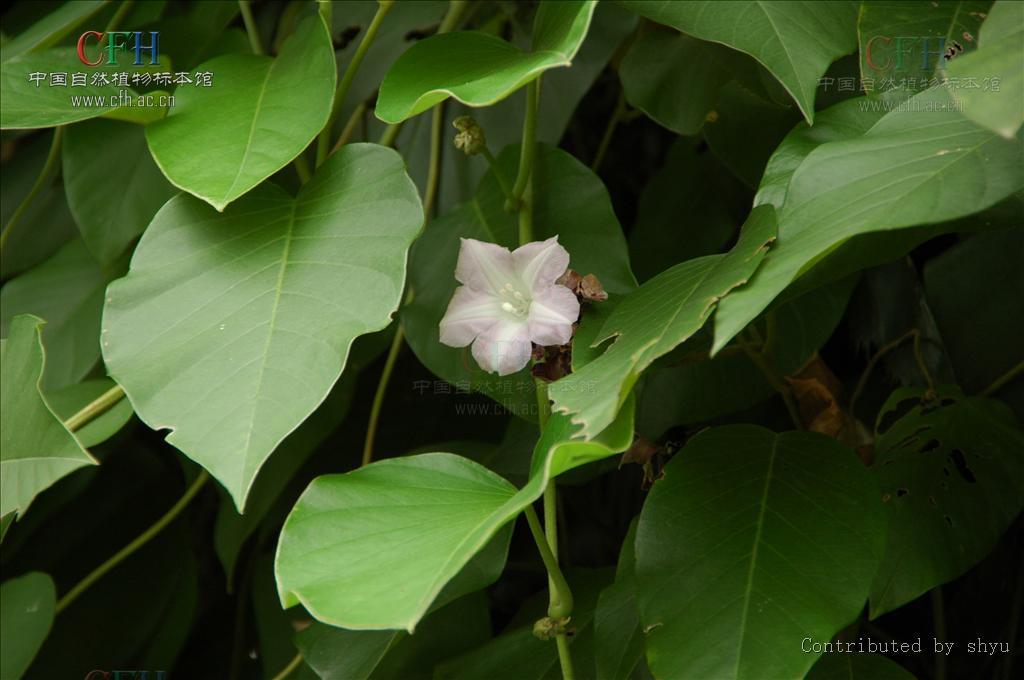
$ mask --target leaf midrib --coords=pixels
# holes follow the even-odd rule
[[[775,460],[778,448],[779,436],[775,434],[773,441],[761,499],[761,505],[757,521],[751,557],[743,599],[743,607],[737,639],[737,650],[734,677],[740,677],[740,670],[746,628],[750,604],[759,546],[760,546],[765,514]]]

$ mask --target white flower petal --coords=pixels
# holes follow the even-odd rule
[[[512,254],[508,249],[493,243],[484,242],[474,239],[462,238],[455,274],[456,280],[480,292],[489,292],[495,295],[508,283],[515,283],[517,279]]]
[[[508,314],[502,310],[500,299],[488,293],[482,293],[465,286],[460,286],[456,290],[439,325],[440,331],[440,342],[451,347],[466,347],[479,335],[501,321],[507,319]]]
[[[528,319],[530,341],[540,345],[562,345],[568,343],[572,335],[572,324],[579,318],[580,306],[577,297],[566,287],[559,285],[553,285],[534,294]]]
[[[525,320],[521,322],[506,321],[493,326],[478,337],[472,345],[472,355],[482,369],[488,372],[496,372],[501,376],[512,374],[522,369],[529,363],[532,349],[529,337],[528,324]]]
[[[570,259],[569,253],[558,242],[558,236],[543,241],[533,242],[525,244],[516,249],[512,254],[518,276],[530,291],[535,292],[553,284],[564,273],[568,267]]]

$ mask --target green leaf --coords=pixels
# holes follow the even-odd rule
[[[65,421],[87,405],[115,386],[112,380],[105,378],[88,380],[47,393],[46,397],[56,415]],[[106,411],[75,431],[75,436],[84,448],[90,448],[103,442],[113,436],[129,422],[133,414],[132,407],[128,400],[123,398]]]
[[[143,129],[137,125],[105,120],[93,120],[69,127],[65,134],[63,145],[63,173],[69,206],[87,246],[101,264],[109,264],[118,258],[135,238],[140,235],[157,211],[176,192],[166,181],[148,153]]]
[[[958,0],[933,3],[928,0],[869,0],[862,3],[858,24],[860,74],[864,88],[869,94],[903,86],[913,90],[926,89],[931,78],[940,75],[947,63],[944,51],[952,47],[955,61],[976,48],[979,27],[992,4],[991,0]]]
[[[106,0],[77,0],[73,2],[67,2],[37,21],[30,27],[3,44],[2,49],[2,60],[6,61],[24,53],[53,46],[83,22],[94,14],[104,6]],[[65,48],[69,53],[71,48]]]
[[[229,591],[233,588],[237,561],[241,548],[250,535],[257,530],[300,469],[348,413],[355,387],[357,363],[350,358],[347,368],[326,398],[308,418],[279,445],[275,453],[261,469],[247,498],[244,514],[238,512],[229,494],[223,492],[214,527],[214,548],[226,574]]]
[[[12,319],[17,314],[31,313],[48,320],[42,334],[48,349],[47,369],[43,378],[43,386],[49,392],[78,382],[88,374],[100,357],[100,327],[104,288],[113,276],[105,275],[81,240],[77,238],[64,246],[53,256],[40,265],[10,281],[0,291],[0,304],[3,308],[2,327],[5,334]]]
[[[871,588],[871,615],[872,619],[899,607],[936,586],[956,578],[988,554],[1024,505],[1024,438],[1011,411],[1001,402],[975,397],[967,398],[955,387],[939,387],[933,400],[926,397],[922,389],[902,388],[893,393],[878,414],[873,470],[882,490],[882,500],[890,518],[885,555]]]
[[[67,205],[63,184],[59,182],[46,182],[28,205],[17,224],[7,234],[7,239],[0,253],[0,278],[7,279],[31,268],[51,255],[64,243],[79,233]],[[14,151],[12,157],[3,159],[2,168],[3,180],[0,184],[0,221],[5,227],[32,187],[44,166],[53,138],[52,132],[22,137],[12,144]]]
[[[915,676],[895,662],[880,654],[866,653],[826,653],[815,664],[805,679],[810,680],[914,680]]]
[[[738,2],[720,3],[707,1],[677,2],[626,0],[621,4],[656,22],[668,25],[697,38],[723,44],[753,56],[778,79],[795,100],[808,122],[813,122],[815,95],[819,79],[834,60],[857,49],[856,29],[858,2]]]
[[[402,308],[402,320],[409,344],[419,359],[434,374],[454,384],[464,383],[491,396],[518,415],[536,412],[533,381],[528,372],[499,379],[482,371],[471,357],[469,348],[458,349],[440,345],[438,326],[457,285],[454,275],[460,237],[473,238],[514,248],[518,245],[518,229],[515,215],[504,211],[504,195],[493,173],[488,173],[480,184],[474,199],[444,216],[430,222],[412,250],[410,260],[410,286],[414,293],[413,300]],[[621,295],[635,288],[624,237],[604,185],[590,169],[564,151],[543,145],[537,148],[534,169],[534,238],[538,240],[557,235],[572,258],[569,266],[583,274],[595,273],[611,296]],[[519,148],[509,147],[501,153],[498,164],[507,178],[514,177],[518,166]]]
[[[767,162],[786,135],[800,119],[795,109],[767,101],[754,94],[735,80],[725,85],[721,90],[715,106],[715,113],[703,129],[705,139],[712,151],[738,178],[751,187],[756,187],[760,181]]]
[[[450,97],[473,107],[490,106],[550,69],[570,66],[586,35],[596,4],[595,0],[568,0],[563,2],[541,4],[535,17],[532,50],[526,53],[495,36],[469,31],[434,35],[417,43],[395,62],[381,84],[376,107],[376,116],[386,123],[397,123],[413,116]]]
[[[343,475],[322,476],[312,482],[290,513],[279,539],[276,566],[279,594],[285,607],[300,603],[319,621],[351,629],[405,629],[412,632],[442,589],[499,530],[542,495],[548,480],[570,469],[621,452],[633,442],[633,412],[630,404],[616,423],[591,442],[573,439],[573,428],[567,419],[553,415],[536,447],[529,482],[519,491],[504,479],[471,460],[447,453],[431,453],[380,461]]]
[[[501,514],[517,491],[503,478],[466,459],[443,452],[380,461],[344,475],[319,476],[306,490],[288,517],[279,543],[276,569],[281,600],[287,607],[300,602],[320,621],[354,630],[405,628],[411,632],[449,579],[479,551],[512,514]]]
[[[646,28],[633,43],[621,64],[619,74],[627,101],[661,125],[681,135],[693,135],[703,127],[707,114],[712,110],[720,88],[731,78],[730,72],[715,62],[715,52],[726,49],[715,44],[652,25]]]
[[[343,370],[353,338],[386,327],[402,296],[407,249],[422,225],[422,208],[397,152],[377,146],[356,143],[331,156],[294,199],[273,184],[265,184],[221,215],[186,194],[173,198],[157,214],[136,249],[128,276],[109,286],[103,321],[103,353],[109,373],[123,386],[141,419],[155,429],[171,429],[167,440],[209,470],[242,508],[253,479],[267,457],[323,400]]]
[[[947,75],[951,80],[956,79],[956,84],[951,86],[951,93],[960,105],[964,116],[1008,139],[1012,139],[1024,122],[1024,70],[1020,67],[1024,59],[1024,7],[1021,3],[998,0],[992,7],[981,29],[976,51],[953,60],[949,65]]]
[[[55,615],[56,593],[52,579],[46,574],[39,572],[30,572],[22,576],[5,581],[0,588],[0,645],[4,649],[0,666],[0,679],[5,680],[17,680],[24,675],[49,632]]]
[[[78,65],[84,70],[71,47],[59,47],[23,54],[0,63],[0,82],[4,95],[0,103],[0,129],[46,128],[94,118],[118,108],[118,95],[124,88],[112,84],[102,85],[70,86],[70,79],[66,86],[50,86],[50,73],[72,73]],[[96,72],[130,71],[132,66],[99,68]],[[29,79],[32,73],[42,73],[45,77],[40,83],[34,83]],[[96,105],[74,105],[75,101],[90,101],[77,97],[91,98]]]
[[[329,35],[322,19],[317,15],[305,19],[274,59],[265,56],[234,54],[214,58],[197,68],[214,73],[214,86],[178,89],[175,105],[166,117],[145,127],[148,144],[157,164],[171,183],[213,205],[219,211],[289,163],[304,150],[329,118],[336,76],[336,70]]]
[[[45,354],[40,330],[45,321],[31,315],[19,315],[12,321],[8,337],[2,342],[2,357],[0,395],[2,399],[0,437],[0,465],[2,485],[0,493],[0,517],[16,510],[19,515],[24,514],[35,496],[62,477],[78,468],[97,463],[64,426],[47,402],[40,387],[45,365]]]
[[[681,263],[650,280],[621,302],[613,311],[592,346],[614,337],[615,341],[605,353],[572,374],[550,385],[549,394],[554,403],[553,410],[570,414],[574,423],[581,425],[580,434],[590,437],[610,424],[642,371],[698,331],[714,311],[715,305],[734,288],[749,279],[763,258],[768,245],[775,237],[774,209],[766,206],[754,209],[744,227],[737,245],[727,254],[705,256]]]
[[[1024,269],[1020,266],[1024,252],[1024,232],[1019,225],[996,231],[975,235],[927,263],[923,275],[927,303],[933,313],[945,348],[954,366],[957,382],[967,393],[975,393],[984,389],[1021,360],[1020,340],[1024,335],[1024,320],[1019,313],[1020,300],[1024,299]]]
[[[801,274],[852,236],[868,233],[942,222],[983,210],[1024,186],[1019,168],[1024,161],[1024,146],[1004,139],[949,110],[950,101],[945,90],[929,90],[907,101],[910,111],[897,109],[884,116],[861,137],[822,144],[809,153],[793,174],[779,218],[779,244],[768,256],[752,280],[721,303],[715,317],[715,351],[719,350],[763,310]]]
[[[640,196],[636,220],[629,238],[630,260],[638,278],[644,281],[680,262],[697,257],[721,252],[741,226],[749,200],[749,193],[706,148],[702,149],[691,139],[680,138],[672,145],[664,164],[645,185]],[[686,220],[679,219],[682,214],[688,215]]]
[[[639,606],[646,637],[648,663],[656,678],[736,678],[803,677],[817,657],[802,651],[798,642],[805,637],[825,641],[855,618],[862,609],[884,545],[885,519],[876,483],[852,451],[826,436],[807,432],[774,433],[758,426],[736,425],[706,430],[695,437],[665,467],[664,478],[656,482],[642,510],[636,540],[636,572]]]
[[[595,613],[594,629],[595,645],[595,667],[597,680],[616,680],[635,677],[647,669],[644,657],[644,637],[640,626],[639,613],[636,602],[635,553],[634,547],[637,524],[636,517],[631,524],[622,545],[616,572],[615,582],[604,589],[599,596]]]
[[[425,617],[413,636],[401,631],[352,631],[316,623],[297,634],[296,640],[304,659],[322,680],[412,680],[431,680],[436,663],[488,642],[490,638],[490,619],[485,592],[477,592],[454,601]]]

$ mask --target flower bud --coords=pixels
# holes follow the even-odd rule
[[[476,155],[483,152],[486,147],[486,140],[484,132],[481,126],[470,116],[465,115],[457,117],[453,121],[453,127],[459,130],[454,139],[455,147],[461,150],[469,156]]]

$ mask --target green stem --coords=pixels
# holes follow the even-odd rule
[[[373,452],[376,432],[384,399],[392,372],[403,343],[404,335],[402,326],[399,321],[396,329],[375,394],[370,413],[364,444],[361,465],[365,466],[371,463],[373,459]]]
[[[471,3],[467,0],[450,0],[448,9],[444,18],[437,31],[437,34],[447,33],[453,30],[457,27],[465,12],[469,7]]]
[[[115,385],[67,419],[64,424],[69,431],[74,432],[78,430],[107,411],[126,395],[120,385]]]
[[[590,168],[596,173],[599,169],[607,152],[617,126],[621,120],[626,111],[626,102],[624,92],[621,90],[615,107],[606,127],[593,161]]]
[[[57,602],[55,613],[58,614],[65,609],[86,590],[109,571],[142,547],[168,525],[183,511],[209,478],[209,474],[203,469],[173,507],[145,531],[90,573],[71,589]]]
[[[526,190],[518,200],[519,210],[518,214],[519,240],[520,245],[528,243],[533,240],[533,224],[532,201],[532,182],[528,181]]]
[[[1024,361],[1021,361],[1001,376],[997,378],[979,393],[979,396],[985,397],[990,396],[995,393],[1019,375],[1024,369]]]
[[[507,203],[514,204],[515,202],[512,191],[507,179],[498,164],[496,159],[486,146],[485,146],[481,152],[487,162],[493,174],[497,180],[504,195]]]
[[[356,74],[384,19],[394,4],[395,0],[378,0],[377,10],[349,63],[336,90],[329,119],[319,136],[317,146],[316,166],[319,167],[325,160],[331,147],[332,132],[346,95]]]
[[[110,32],[116,30],[124,18],[128,13],[134,3],[134,0],[124,0],[109,21],[104,30],[106,32]]]
[[[367,108],[367,104],[364,100],[356,106],[342,130],[338,139],[328,155],[335,153],[351,139],[360,121],[366,112]]]
[[[256,24],[251,9],[251,2],[248,0],[239,0],[239,5],[250,44],[253,53],[257,55],[264,54]]]
[[[379,145],[387,147],[393,147],[398,136],[405,122],[400,123],[388,125],[378,141]]]
[[[556,635],[556,642],[563,678],[565,680],[574,680],[574,674],[571,655],[567,635]]]
[[[910,338],[914,338],[914,356],[918,366],[930,389],[934,388],[933,380],[924,361],[920,344],[921,333],[917,328],[913,328],[880,348],[869,360],[858,381],[850,400],[849,412],[855,416],[855,406],[863,392],[872,373],[878,362],[887,354]]]
[[[297,174],[302,184],[307,183],[311,177],[311,171],[307,160],[304,154],[306,152],[302,152],[294,159],[293,163]]]
[[[303,660],[302,654],[300,652],[277,674],[273,678],[273,680],[283,680],[287,677],[299,667]]]
[[[513,199],[517,201],[521,199],[527,190],[532,171],[535,154],[536,124],[539,96],[540,78],[538,77],[527,85],[527,98],[523,129],[520,159],[517,177],[512,190]]]
[[[755,351],[745,342],[743,346],[743,350],[754,364],[762,373],[773,388],[780,396],[794,425],[798,429],[803,429],[803,423],[796,403],[793,399],[792,392],[788,385],[780,378],[763,353],[764,344],[756,330],[752,326],[747,328],[747,334],[750,339],[750,344],[760,346],[761,350]]]
[[[524,511],[530,530],[549,576],[549,580],[553,583],[553,597],[549,604],[548,615],[553,618],[561,618],[569,616],[573,607],[573,598],[568,585],[563,575],[536,513],[531,504]]]
[[[425,219],[429,221],[436,199],[440,176],[442,145],[442,138],[444,114],[444,103],[439,103],[433,107],[430,144],[430,160],[423,207]]]
[[[28,193],[14,211],[0,234],[0,252],[2,252],[13,229],[38,195],[46,185],[56,175],[60,165],[62,136],[64,129],[61,125],[55,128],[48,155],[40,172]]]

